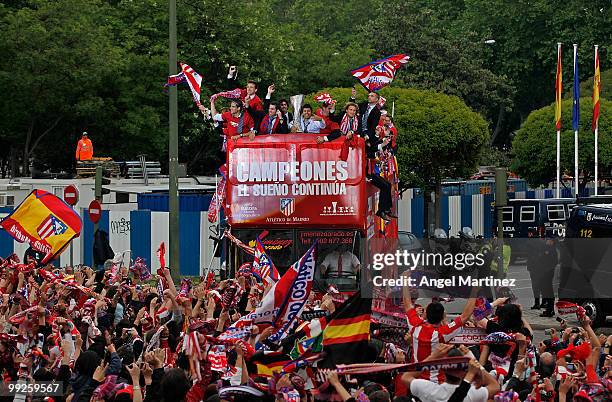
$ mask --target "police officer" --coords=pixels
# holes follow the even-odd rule
[[[527,242],[529,252],[527,262],[527,268],[530,275],[533,293],[535,302],[531,309],[537,309],[546,308],[540,316],[547,317],[552,317],[554,314],[554,293],[552,285],[554,270],[558,259],[555,244],[552,238],[541,238],[534,232],[529,232]],[[540,296],[543,302],[540,305]]]
[[[541,286],[542,302],[541,306],[546,310],[539,316],[546,317],[554,317],[554,304],[555,296],[553,286],[553,279],[556,266],[558,262],[558,257],[555,237],[548,233],[547,236],[544,240],[544,242],[541,259],[541,269],[542,273],[540,285]]]

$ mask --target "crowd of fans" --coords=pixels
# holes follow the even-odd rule
[[[610,345],[612,338],[595,334],[587,317],[580,315],[580,326],[550,331],[550,338],[535,344],[531,327],[522,314],[521,306],[504,299],[494,300],[489,311],[474,308],[483,299],[469,298],[461,314],[453,319],[447,318],[441,301],[433,301],[424,307],[415,304],[414,293],[404,292],[406,329],[395,328],[395,341],[385,337],[385,324],[372,324],[370,342],[355,361],[377,363],[402,363],[434,361],[447,357],[466,356],[470,358],[469,369],[410,372],[400,368],[367,375],[344,376],[332,368],[317,368],[317,361],[297,370],[287,370],[287,364],[273,372],[263,371],[261,358],[269,351],[288,354],[296,341],[292,335],[276,343],[267,338],[276,330],[271,327],[245,326],[242,336],[229,341],[223,335],[229,326],[254,309],[268,289],[243,269],[238,278],[217,283],[209,276],[195,286],[185,279],[176,287],[168,269],[157,270],[157,286],[147,270],[136,264],[129,268],[116,265],[95,271],[87,267],[75,269],[19,264],[14,255],[2,262],[0,334],[0,368],[6,385],[8,381],[59,383],[61,392],[54,396],[11,395],[0,389],[3,400],[88,401],[140,402],[145,401],[307,401],[315,399],[353,401],[526,401],[610,401],[612,389]],[[312,293],[296,327],[332,313],[342,305],[343,299],[332,288],[325,294]],[[485,343],[463,345],[449,343],[463,327],[484,327],[488,335]]]

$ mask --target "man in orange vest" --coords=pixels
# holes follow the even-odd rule
[[[79,141],[77,146],[76,153],[76,157],[77,161],[91,160],[93,156],[93,146],[91,141],[88,137],[87,132],[83,132],[82,137]]]

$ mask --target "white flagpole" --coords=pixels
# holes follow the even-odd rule
[[[598,194],[598,120],[595,125],[594,142],[594,151],[595,153],[594,158],[594,162],[595,186],[594,195],[597,196]],[[598,45],[594,45],[595,51],[595,62],[597,62],[598,52]]]
[[[560,129],[557,129],[556,148],[556,198],[560,198],[561,179],[560,156],[561,155],[560,148],[561,148],[560,143]],[[561,43],[558,43],[558,64],[559,62],[559,56],[561,52]],[[560,103],[561,100],[555,100]]]
[[[597,196],[598,194],[598,123],[596,123],[595,134],[595,139],[594,137],[595,143],[595,190],[594,195]]]
[[[560,130],[557,130],[556,151],[556,164],[557,168],[556,189],[556,198],[560,198],[561,175],[560,162],[560,154],[561,156],[560,147]]]
[[[392,104],[392,108],[391,115],[393,119],[394,117],[395,103],[393,100]]]
[[[579,194],[579,186],[578,153],[578,130],[574,130],[574,159],[575,167],[574,171],[575,181],[575,194],[577,198]],[[578,45],[574,43],[574,75],[576,71],[577,55],[577,49]],[[574,77],[574,86],[576,80]]]

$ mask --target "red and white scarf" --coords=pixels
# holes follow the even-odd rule
[[[351,118],[345,113],[343,117],[340,125],[340,129],[345,136],[349,131],[357,132],[359,120],[357,116],[355,116]]]

